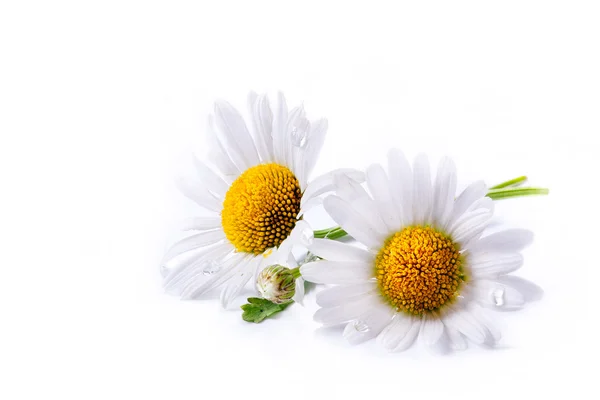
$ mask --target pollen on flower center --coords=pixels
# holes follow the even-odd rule
[[[416,315],[421,315],[438,310],[443,306],[456,298],[460,284],[466,279],[462,271],[460,254],[457,247],[449,237],[430,227],[429,226],[406,227],[389,238],[376,257],[375,268],[376,275],[382,296],[394,306],[397,310]]]
[[[263,253],[266,249],[280,245],[293,229],[300,209],[301,191],[298,180],[287,167],[274,163],[257,165],[248,169],[233,182],[226,194],[221,215],[223,228],[227,238],[235,247],[239,251],[257,254]]]

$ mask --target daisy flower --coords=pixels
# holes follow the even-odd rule
[[[189,198],[209,212],[208,216],[190,219],[183,229],[198,232],[173,244],[166,253],[161,263],[165,289],[180,294],[184,299],[196,298],[210,290],[221,287],[221,303],[225,308],[253,276],[267,265],[287,263],[294,244],[308,243],[314,233],[302,218],[305,212],[322,201],[320,196],[333,188],[334,176],[347,173],[350,179],[361,179],[362,172],[350,170],[336,170],[307,182],[317,160],[327,129],[327,120],[309,121],[302,106],[288,110],[284,96],[279,94],[277,104],[271,105],[266,96],[250,93],[249,98],[250,130],[240,113],[227,102],[220,101],[215,104],[214,115],[209,115],[208,126],[209,141],[208,160],[213,166],[195,158],[194,162],[198,173],[196,181],[179,181],[180,190]],[[296,285],[303,286],[303,280],[299,278]]]
[[[317,302],[320,307],[313,319],[327,326],[346,323],[343,335],[351,344],[377,337],[378,342],[387,349],[397,351],[409,348],[418,336],[426,345],[464,350],[468,340],[478,344],[494,344],[501,336],[492,320],[490,310],[515,310],[541,295],[541,289],[524,279],[508,275],[522,266],[523,258],[520,251],[532,241],[532,233],[524,230],[508,230],[481,237],[493,214],[493,203],[483,182],[474,182],[456,198],[456,172],[454,163],[448,159],[441,160],[433,185],[427,157],[417,156],[412,169],[402,153],[393,149],[388,156],[388,175],[378,163],[366,169],[366,180],[369,193],[359,184],[343,177],[336,178],[337,194],[325,198],[324,207],[336,222],[366,248],[361,248],[330,240],[314,239],[309,247],[311,252],[327,260],[305,264],[299,268],[302,276],[310,282],[337,285],[317,293]]]

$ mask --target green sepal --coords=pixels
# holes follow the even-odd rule
[[[248,322],[259,323],[268,318],[284,310],[294,301],[285,302],[287,303],[277,304],[263,298],[254,298],[248,298],[248,303],[241,306],[241,309],[244,311],[242,315],[243,320]]]

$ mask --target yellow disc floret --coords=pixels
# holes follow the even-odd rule
[[[462,272],[460,254],[458,248],[449,237],[430,227],[407,227],[390,237],[376,257],[375,271],[382,296],[398,310],[415,315],[421,315],[438,310],[443,306],[456,298],[460,284],[465,278]]]
[[[227,238],[235,247],[238,251],[259,254],[269,248],[279,246],[284,239],[288,237],[295,225],[300,208],[301,192],[299,182],[292,172],[286,167],[275,163],[257,165],[248,169],[233,182],[226,194],[221,215],[223,228]]]

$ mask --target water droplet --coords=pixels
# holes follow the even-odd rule
[[[213,260],[207,260],[209,261],[205,261],[204,266],[202,273],[205,275],[211,275],[217,272],[221,269],[221,265],[215,261]]]
[[[498,290],[494,290],[492,294],[493,300],[495,305],[499,307],[503,306],[505,302],[504,295],[505,294],[504,290],[500,289],[496,289]]]
[[[293,126],[291,132],[291,136],[292,144],[297,147],[303,148],[306,146],[308,139],[308,133],[310,128],[310,124],[306,118],[303,118],[298,121],[297,125]]]
[[[311,228],[304,228],[301,233],[300,237],[301,243],[305,246],[310,246],[312,243],[314,238],[314,234]]]
[[[316,261],[321,260],[321,258],[314,254],[310,252],[308,252],[305,257],[302,263],[303,264]]]
[[[369,331],[370,330],[369,326],[365,323],[361,321],[355,321],[353,325],[353,326],[358,332],[365,333]]]

